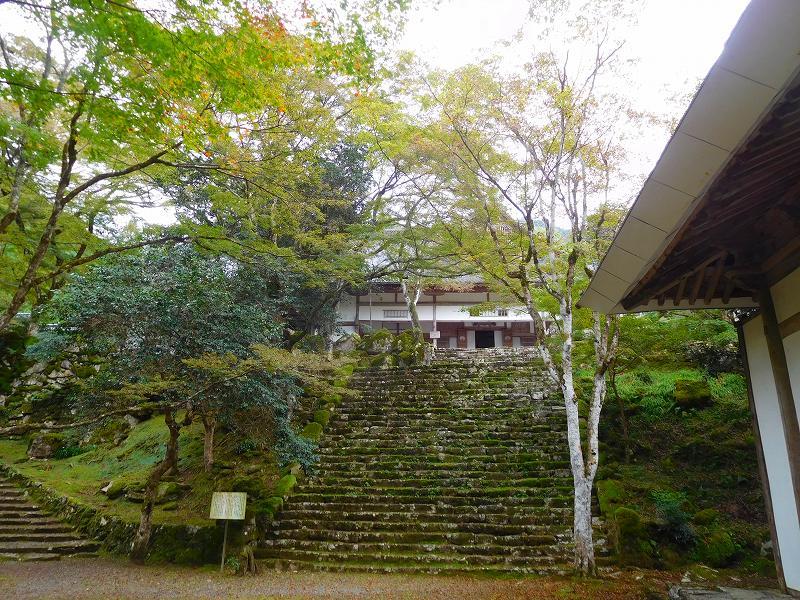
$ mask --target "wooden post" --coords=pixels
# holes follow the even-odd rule
[[[228,527],[229,522],[228,519],[225,519],[224,533],[222,551],[221,561],[220,572],[224,571],[226,548],[227,541]]]
[[[759,303],[767,346],[778,400],[788,456],[790,474],[798,518],[800,520],[800,427],[798,420],[784,347],[771,294],[769,288],[765,287],[759,291]]]
[[[763,452],[762,439],[756,411],[755,402],[743,328],[743,323],[738,322],[736,326],[739,344],[739,354],[746,376],[749,406],[756,440],[756,451],[759,474],[761,481],[770,534],[773,546],[778,583],[781,590],[784,594],[787,590],[783,570],[772,503],[771,491]]]

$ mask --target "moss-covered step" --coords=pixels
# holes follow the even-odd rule
[[[321,459],[318,474],[300,483],[281,511],[265,546],[258,553],[269,564],[352,570],[396,569],[400,572],[496,571],[501,574],[533,572],[539,568],[552,568],[568,559],[570,522],[572,518],[571,480],[565,442],[564,408],[544,372],[543,365],[527,352],[503,352],[495,354],[444,355],[429,366],[404,369],[371,369],[355,372],[350,382],[361,394],[342,398],[328,418],[325,434],[319,438]]]

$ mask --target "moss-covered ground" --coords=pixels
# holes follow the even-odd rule
[[[118,446],[110,442],[87,446],[90,450],[78,455],[60,459],[34,460],[27,457],[28,439],[12,440],[0,439],[0,461],[10,465],[19,472],[72,499],[132,522],[138,520],[141,504],[128,499],[124,493],[112,500],[100,490],[111,482],[136,487],[145,481],[154,464],[163,457],[168,433],[163,417],[156,416],[135,426]],[[207,474],[202,468],[203,434],[202,426],[196,423],[182,430],[179,442],[179,474],[175,479],[184,491],[177,499],[155,506],[154,523],[209,525],[208,512],[212,493],[216,490],[227,490],[236,485],[237,478],[247,477],[256,486],[270,488],[279,477],[273,456],[254,449],[237,452],[240,448],[223,433],[218,436],[215,468]]]
[[[617,511],[621,506],[634,511],[642,518],[640,532],[629,546],[628,563],[645,566],[680,568],[698,562],[739,570],[743,574],[769,577],[775,568],[769,553],[762,557],[762,543],[769,541],[745,379],[740,373],[724,373],[714,376],[693,368],[663,366],[659,369],[639,369],[617,377],[617,390],[624,406],[628,430],[626,440],[619,403],[612,389],[609,394],[602,424],[601,439],[602,465],[598,473],[598,497],[606,520],[613,522]],[[631,515],[621,510],[622,523]]]

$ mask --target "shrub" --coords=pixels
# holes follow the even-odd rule
[[[53,454],[53,459],[65,459],[80,455],[96,449],[96,446],[92,445],[86,446],[69,445],[58,448]]]
[[[678,544],[682,546],[690,546],[694,544],[696,540],[695,533],[689,524],[689,517],[682,507],[686,501],[686,495],[680,492],[668,491],[653,491],[651,495],[658,516],[664,520],[666,525],[666,533]]]
[[[716,343],[709,341],[693,341],[686,344],[685,353],[686,361],[707,371],[710,375],[715,376],[721,373],[736,372],[742,372],[742,367],[738,350],[738,344],[734,342],[722,343]]]
[[[249,452],[256,450],[258,447],[258,443],[252,439],[246,438],[239,441],[236,445],[234,449],[234,453],[238,455],[243,455]]]

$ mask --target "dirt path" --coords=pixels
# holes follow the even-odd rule
[[[470,600],[474,599],[521,600],[588,598],[595,600],[625,600],[666,597],[666,584],[659,574],[624,573],[613,579],[586,581],[555,578],[489,579],[465,577],[403,576],[357,574],[267,572],[255,577],[238,577],[220,574],[212,569],[197,569],[162,566],[139,567],[122,560],[103,559],[67,559],[53,562],[33,563],[0,563],[0,598],[20,600],[29,599],[159,599],[184,598],[375,599]]]

